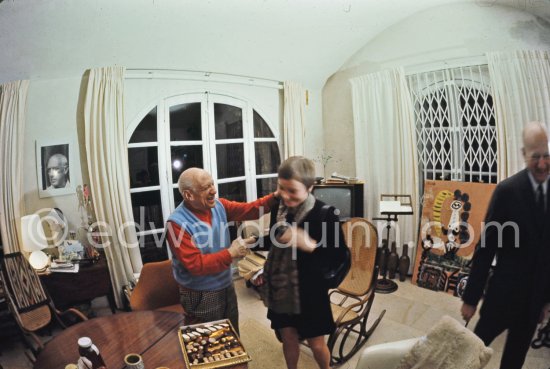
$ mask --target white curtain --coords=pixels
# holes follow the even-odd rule
[[[366,216],[371,219],[380,216],[379,203],[381,194],[410,194],[412,199],[414,215],[400,216],[398,220],[399,231],[397,247],[409,242],[416,243],[419,214],[417,205],[418,199],[418,165],[414,124],[414,115],[411,99],[402,68],[369,74],[351,79],[355,143],[356,177],[365,179],[366,203]],[[385,230],[379,239],[385,238]]]
[[[89,171],[91,193],[93,198],[98,222],[104,222],[110,230],[111,235],[103,238],[105,249],[111,275],[117,306],[122,307],[122,289],[133,277],[133,273],[141,270],[142,264],[134,228],[130,193],[128,161],[124,113],[124,77],[125,69],[120,67],[90,69],[84,109],[86,152]]]
[[[283,135],[284,159],[296,155],[304,155],[305,120],[305,91],[301,84],[287,80],[284,84],[284,110]]]
[[[489,70],[497,123],[498,147],[498,179],[501,180],[510,176],[524,167],[523,159],[521,155],[522,139],[521,131],[525,123],[535,120],[545,122],[550,129],[550,64],[548,51],[515,51],[513,52],[495,52],[487,54]]]
[[[24,207],[21,170],[23,166],[24,140],[24,132],[26,116],[26,104],[29,84],[29,80],[21,80],[7,83],[0,85],[0,164],[0,194],[1,198],[0,221],[0,229],[4,253],[13,253],[21,250],[18,233],[20,219],[24,212]],[[34,159],[33,153],[27,153]]]

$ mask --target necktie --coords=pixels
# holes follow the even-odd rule
[[[544,197],[542,184],[539,184],[537,188],[537,197],[536,201],[537,209],[541,215],[545,213],[545,210]]]

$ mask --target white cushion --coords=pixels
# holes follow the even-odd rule
[[[401,360],[405,355],[413,346],[417,342],[418,338],[413,338],[404,340],[380,344],[368,347],[362,351],[356,369],[395,369],[399,364]]]

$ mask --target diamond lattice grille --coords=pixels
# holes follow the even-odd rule
[[[408,82],[412,95],[414,104],[420,171],[422,178],[429,179],[495,183],[497,178],[496,138],[495,119],[492,97],[489,92],[487,66],[472,66],[417,74],[408,76]]]

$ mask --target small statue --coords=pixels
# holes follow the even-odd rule
[[[76,191],[77,195],[79,204],[79,209],[82,213],[82,226],[87,227],[93,224],[94,220],[94,216],[91,197],[90,194],[90,190],[89,185],[85,184],[82,186],[78,185]]]

